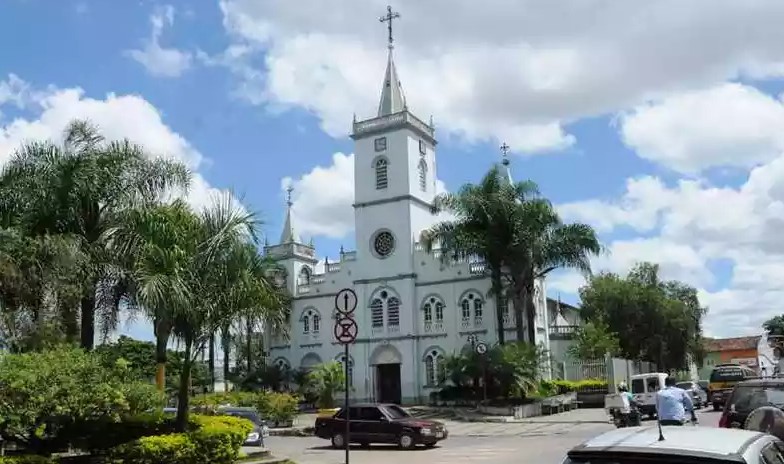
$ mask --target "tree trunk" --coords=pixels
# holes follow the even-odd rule
[[[164,328],[158,323],[155,330],[156,344],[156,387],[161,392],[165,392],[166,382],[167,347],[168,343],[168,334]]]
[[[81,347],[89,352],[94,348],[95,328],[95,285],[93,285],[89,288],[90,296],[86,296],[81,299]]]
[[[188,422],[189,410],[189,404],[191,377],[192,359],[192,348],[193,342],[190,338],[186,338],[185,343],[185,349],[181,375],[180,379],[178,397],[176,421],[176,430],[181,433],[185,431]]]
[[[222,332],[221,337],[223,356],[223,369],[224,387],[224,391],[229,391],[230,363],[230,350],[231,352],[230,339],[229,329],[227,326]]]
[[[503,286],[501,282],[501,278],[500,273],[492,272],[491,275],[491,286],[494,290],[496,302],[496,314],[497,336],[499,344],[504,344],[505,340],[505,334],[503,317],[506,309],[505,299],[503,293]]]
[[[209,378],[210,380],[209,390],[211,393],[214,389],[215,381],[215,335],[214,333],[209,337],[209,341],[208,352],[209,350],[208,359]]]
[[[251,318],[247,317],[246,320],[246,338],[247,360],[247,373],[249,377],[252,371],[252,323]]]
[[[534,294],[533,287],[530,288],[526,288],[524,296],[524,306],[527,319],[528,338],[531,345],[536,345],[536,308],[533,299]]]
[[[525,300],[523,295],[516,291],[515,290],[512,300],[515,319],[515,326],[516,340],[523,343],[526,339],[526,333],[524,321],[526,321]]]

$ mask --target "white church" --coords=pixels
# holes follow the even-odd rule
[[[352,138],[355,142],[355,251],[341,251],[339,259],[327,261],[323,273],[314,272],[318,260],[314,247],[301,241],[292,222],[290,199],[280,243],[265,247],[265,252],[284,266],[288,273],[287,286],[293,296],[290,337],[271,336],[268,341],[269,360],[278,366],[293,369],[307,369],[332,360],[349,363],[352,396],[355,400],[409,404],[425,401],[437,387],[440,367],[446,356],[470,347],[471,338],[492,345],[498,342],[494,298],[488,298],[490,283],[483,263],[475,259],[455,260],[445,265],[437,250],[428,254],[418,242],[421,231],[439,221],[429,210],[436,194],[437,167],[435,129],[409,111],[396,71],[391,44],[377,115],[371,119],[353,122]],[[342,288],[352,288],[359,299],[354,315],[359,329],[348,360],[344,360],[343,347],[334,339],[335,295]],[[549,346],[548,313],[544,281],[536,283],[536,343]],[[503,320],[507,340],[515,340],[514,312],[506,308]]]

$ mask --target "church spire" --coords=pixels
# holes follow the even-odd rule
[[[289,186],[287,189],[287,207],[285,219],[280,239],[280,244],[291,243],[299,243],[300,241],[294,230],[292,223],[292,205],[293,207],[292,197],[293,187]]]
[[[396,71],[393,54],[394,45],[393,28],[393,20],[401,17],[400,14],[392,11],[391,6],[387,6],[387,14],[378,19],[381,22],[387,22],[388,34],[388,61],[379,105],[378,114],[379,117],[400,112],[406,109],[406,103],[401,84]]]
[[[500,147],[502,155],[502,173],[509,183],[513,185],[514,184],[514,180],[512,176],[510,166],[510,162],[508,156],[510,148],[504,141]]]

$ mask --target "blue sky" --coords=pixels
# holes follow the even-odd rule
[[[565,220],[587,222],[597,227],[610,253],[596,259],[593,268],[624,272],[637,260],[660,262],[664,278],[682,279],[700,289],[702,301],[711,308],[706,329],[717,336],[757,333],[761,320],[781,312],[784,244],[777,236],[784,206],[784,108],[778,94],[784,90],[783,7],[778,1],[734,2],[608,2],[488,1],[478,5],[467,0],[421,2],[400,0],[394,6],[403,16],[396,25],[396,61],[410,109],[423,120],[433,114],[438,130],[438,176],[450,191],[475,180],[500,157],[498,147],[503,140],[513,148],[512,169],[516,179],[533,179],[560,209]],[[272,242],[278,238],[283,214],[284,186],[293,183],[297,231],[314,239],[320,256],[336,257],[340,245],[353,249],[350,172],[352,144],[347,135],[353,112],[361,119],[373,116],[383,77],[386,31],[377,21],[387,3],[374,0],[346,0],[326,6],[317,0],[229,0],[196,2],[4,0],[0,8],[0,114],[0,166],[24,139],[57,137],[69,118],[86,117],[99,124],[110,137],[130,137],[156,152],[184,160],[199,174],[189,200],[202,205],[214,189],[232,189],[247,207],[260,213]],[[563,271],[549,280],[549,295],[573,302],[582,277]],[[138,323],[129,330],[136,336],[146,336]]]

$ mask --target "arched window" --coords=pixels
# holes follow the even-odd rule
[[[383,327],[384,317],[384,309],[383,302],[380,298],[376,298],[372,300],[370,307],[371,311],[371,323],[372,327]]]
[[[306,285],[310,284],[311,277],[311,273],[310,269],[306,266],[300,270],[299,277],[299,284],[302,285]]]
[[[302,323],[302,331],[304,335],[312,334],[313,335],[318,335],[320,331],[320,316],[316,310],[311,308],[312,309],[306,309],[303,314],[301,319]]]
[[[399,326],[400,318],[400,300],[396,297],[388,297],[387,304],[387,327],[395,327]]]
[[[376,189],[386,189],[388,186],[388,165],[387,160],[383,158],[379,158],[375,163]]]
[[[464,328],[471,325],[477,327],[483,326],[483,311],[484,301],[480,295],[476,292],[471,291],[466,293],[463,297],[460,303],[461,307],[462,324]]]
[[[349,357],[348,362],[348,380],[349,385],[353,385],[353,361],[354,360]],[[342,368],[345,369],[345,363],[344,365],[345,359],[346,359],[344,354],[342,354],[335,358],[341,365]]]
[[[438,350],[433,349],[426,354],[424,362],[425,364],[425,381],[427,386],[436,386],[442,383],[445,379],[445,358]]]
[[[384,328],[389,331],[398,331],[400,323],[400,311],[401,301],[394,293],[383,288],[374,295],[370,305],[371,315],[371,325],[374,333],[379,333],[383,332]]]
[[[427,190],[427,165],[424,159],[420,159],[418,166],[419,182],[420,190],[424,192]]]
[[[285,358],[278,358],[274,363],[274,364],[281,372],[285,372],[289,370],[290,366],[288,362]]]
[[[433,296],[426,299],[422,308],[423,309],[424,325],[425,332],[439,332],[443,330],[444,308],[444,303],[438,298]]]

